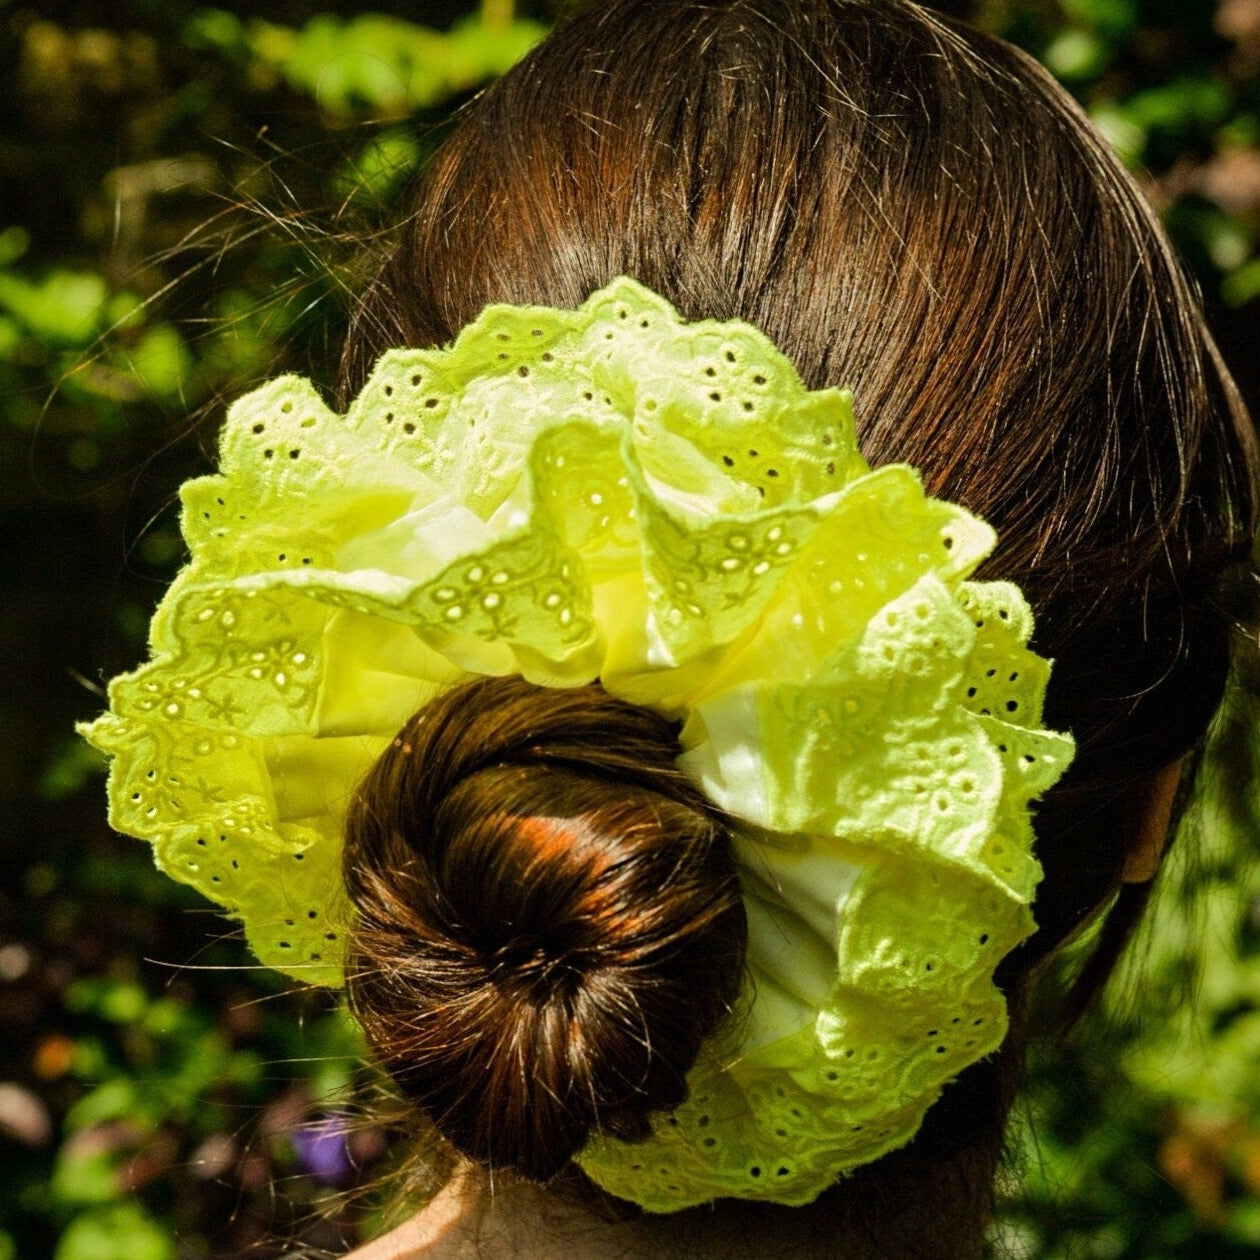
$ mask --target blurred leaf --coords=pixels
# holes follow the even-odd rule
[[[30,241],[29,233],[25,228],[18,226],[11,226],[0,231],[0,267],[7,267],[25,254],[29,247]]]
[[[145,1211],[138,1202],[130,1201],[82,1214],[73,1221],[60,1240],[52,1260],[172,1260],[176,1253],[175,1241]]]
[[[110,330],[115,332],[137,324],[143,320],[146,304],[140,296],[132,292],[124,291],[112,295],[106,303],[104,310],[105,323]]]
[[[183,40],[190,49],[211,49],[232,54],[240,54],[246,51],[247,46],[244,25],[238,16],[225,10],[210,8],[203,8],[196,11],[189,19],[183,28]]]
[[[20,326],[17,321],[7,316],[0,315],[0,360],[12,360],[16,355],[22,341],[22,334]]]
[[[1239,267],[1222,282],[1222,297],[1231,306],[1240,307],[1260,296],[1260,257],[1250,261]]]
[[[1222,127],[1217,136],[1218,147],[1223,150],[1236,149],[1246,150],[1256,148],[1260,143],[1260,115],[1253,112],[1239,114],[1232,118]]]
[[[64,1207],[90,1205],[113,1202],[123,1195],[117,1174],[117,1151],[111,1148],[93,1145],[81,1149],[69,1144],[58,1153],[50,1184],[50,1191],[56,1204]]]
[[[1067,16],[1102,31],[1115,38],[1127,35],[1137,26],[1142,5],[1140,0],[1062,0],[1062,9]]]
[[[190,370],[191,359],[184,342],[178,331],[171,324],[160,324],[146,331],[140,342],[126,355],[127,367],[144,395],[163,400],[178,400],[186,394],[185,383]]]
[[[1184,76],[1163,85],[1134,94],[1125,104],[1125,111],[1133,122],[1149,131],[1158,128],[1181,133],[1193,128],[1215,127],[1225,120],[1230,110],[1231,98],[1227,85],[1217,78]]]
[[[218,1029],[209,1029],[194,1037],[183,1038],[162,1083],[164,1102],[168,1113],[185,1117],[204,1106],[208,1095],[216,1084],[250,1084],[262,1070],[256,1057],[244,1052],[235,1055]]]
[[[1134,119],[1130,111],[1114,102],[1105,102],[1094,107],[1090,113],[1091,119],[1110,146],[1127,166],[1134,168],[1140,165],[1147,141],[1147,129]]]
[[[310,94],[328,113],[345,115],[363,107],[396,117],[421,108],[431,107],[502,72],[521,57],[542,35],[545,29],[529,21],[515,21],[501,29],[484,26],[475,19],[442,33],[391,17],[367,15],[346,20],[327,15],[312,18],[301,30],[295,30],[256,20],[249,26],[248,43],[257,60],[278,70],[294,89]]]
[[[121,852],[105,856],[89,853],[73,873],[72,885],[82,897],[116,898],[129,904],[141,905],[173,914],[202,904],[200,896],[186,886],[176,884],[155,867],[149,850],[139,844],[130,845]]]
[[[1239,1204],[1230,1214],[1226,1224],[1225,1233],[1229,1238],[1247,1246],[1260,1249],[1260,1202],[1254,1199]]]
[[[138,1083],[123,1077],[117,1077],[106,1082],[87,1093],[72,1106],[66,1114],[65,1125],[68,1132],[74,1132],[113,1120],[130,1117],[143,1112],[142,1097]]]
[[[38,789],[41,796],[46,800],[61,800],[73,795],[89,783],[100,778],[108,768],[105,757],[75,735],[61,741],[51,761],[40,778]]]
[[[42,340],[55,345],[85,345],[92,339],[98,328],[107,290],[104,279],[96,274],[55,268],[39,282],[30,282],[11,273],[0,272],[0,305],[24,325],[27,331]]]
[[[101,1079],[109,1072],[109,1054],[103,1042],[98,1037],[82,1037],[75,1040],[73,1059],[73,1072],[79,1079],[87,1081]]]
[[[184,1004],[169,997],[159,997],[151,1001],[143,1017],[143,1026],[148,1033],[161,1037],[168,1037],[179,1033],[191,1027],[195,1021]]]
[[[324,1017],[307,1027],[303,1049],[310,1062],[310,1090],[312,1098],[321,1103],[331,1105],[348,1096],[356,1072],[369,1057],[361,1030],[343,1003],[339,1004]]]
[[[1046,64],[1060,77],[1066,79],[1082,79],[1096,74],[1108,60],[1108,51],[1103,42],[1090,32],[1078,29],[1063,31],[1047,46],[1043,55]]]
[[[148,999],[143,987],[132,981],[93,976],[78,980],[67,988],[64,999],[67,1010],[79,1013],[89,1013],[113,1023],[133,1023],[141,1018],[147,1006]]]
[[[418,141],[409,131],[394,129],[374,138],[363,150],[335,179],[335,190],[344,198],[358,197],[370,203],[385,204],[395,196],[400,187],[417,168],[423,152]]]
[[[181,536],[174,529],[154,528],[145,533],[139,544],[139,554],[146,564],[158,569],[173,569],[184,554],[184,544]]]

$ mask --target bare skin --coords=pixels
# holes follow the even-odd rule
[[[871,1239],[849,1240],[831,1213],[726,1202],[715,1208],[697,1209],[675,1216],[643,1216],[621,1222],[604,1221],[579,1204],[560,1200],[543,1188],[517,1183],[496,1185],[492,1190],[485,1172],[465,1165],[424,1210],[391,1232],[353,1252],[346,1260],[555,1260],[727,1260],[897,1260],[975,1260],[980,1255],[980,1230],[967,1230],[971,1237],[963,1239],[938,1218],[934,1231],[919,1220],[914,1237],[873,1249]],[[985,1210],[978,1204],[972,1219],[981,1221]]]
[[[1172,815],[1184,767],[1184,759],[1178,759],[1150,777],[1141,790],[1140,823],[1137,829],[1137,842],[1130,848],[1123,870],[1123,880],[1127,883],[1146,883],[1153,879],[1157,873],[1170,837]]]

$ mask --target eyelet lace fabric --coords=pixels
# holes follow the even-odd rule
[[[218,472],[184,485],[182,526],[191,556],[152,620],[150,662],[112,682],[109,711],[84,730],[113,760],[108,791],[113,826],[152,843],[158,865],[238,917],[259,960],[306,982],[341,985],[349,909],[338,874],[343,816],[357,782],[414,710],[471,671],[566,687],[599,678],[611,693],[685,719],[683,764],[711,799],[742,822],[736,846],[749,914],[748,982],[742,1010],[692,1070],[689,1099],[641,1144],[595,1138],[579,1160],[599,1185],[657,1212],[728,1196],[806,1203],[844,1172],[910,1140],[945,1082],[1001,1044],[1007,1018],[993,969],[1034,928],[1030,905],[1038,879],[1028,807],[1070,761],[1071,739],[1040,728],[1048,664],[1028,649],[1031,613],[1015,586],[968,579],[995,540],[989,527],[959,507],[929,498],[910,467],[869,468],[858,452],[848,394],[808,390],[764,334],[740,322],[685,324],[662,298],[623,277],[574,310],[492,306],[447,349],[389,351],[345,416],[334,414],[305,379],[283,376],[237,402],[228,413]]]

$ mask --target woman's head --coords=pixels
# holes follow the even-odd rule
[[[1135,789],[1199,740],[1221,693],[1227,661],[1225,624],[1210,602],[1212,581],[1253,535],[1256,507],[1251,429],[1150,210],[1069,100],[1022,54],[899,0],[626,0],[579,15],[474,104],[426,172],[399,246],[364,299],[344,358],[344,388],[352,392],[385,347],[445,344],[489,302],[575,306],[619,273],[644,281],[690,318],[741,318],[765,330],[814,389],[835,383],[853,388],[861,445],[871,463],[912,462],[932,492],[985,516],[1001,539],[985,573],[1018,582],[1038,615],[1037,647],[1056,661],[1047,722],[1077,736],[1078,763],[1038,813],[1038,850],[1046,875],[1037,900],[1038,938],[1005,969],[1011,985],[1117,888],[1126,857]],[[547,787],[509,811],[487,792],[464,791],[467,832],[458,849],[481,861],[487,843],[532,867],[544,820],[605,812],[604,804],[570,812],[550,804]],[[355,897],[369,896],[356,985],[389,990],[402,964],[369,961],[392,929],[371,901],[392,877],[432,901],[411,879],[415,837],[350,876]],[[440,1081],[417,1089],[431,1111],[454,1114]],[[370,828],[380,795],[373,784],[355,825]],[[582,823],[574,860],[590,879]],[[552,992],[535,966],[529,994]],[[480,1136],[455,1143],[487,1159]],[[372,1032],[388,1062],[394,1042]]]

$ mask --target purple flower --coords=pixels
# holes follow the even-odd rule
[[[300,1126],[292,1131],[291,1138],[301,1168],[324,1184],[332,1186],[345,1185],[353,1179],[354,1170],[347,1144],[349,1117],[340,1113],[334,1113]]]

